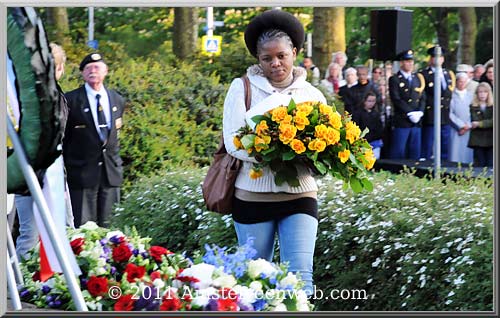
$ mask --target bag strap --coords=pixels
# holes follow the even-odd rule
[[[246,111],[248,111],[250,109],[251,101],[251,85],[249,79],[247,75],[243,75],[241,78],[244,84],[245,100]]]

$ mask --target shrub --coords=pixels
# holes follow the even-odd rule
[[[317,299],[318,310],[327,310],[492,310],[492,225],[493,197],[492,180],[482,178],[470,179],[462,177],[444,182],[416,178],[406,171],[402,176],[382,172],[373,174],[374,192],[357,194],[342,191],[342,182],[327,177],[320,179],[319,204],[320,221],[315,254],[315,281],[318,289],[326,293],[335,289],[366,290],[368,299],[348,300]],[[207,243],[232,246],[236,241],[231,218],[206,211],[203,202],[200,185],[206,170],[184,168],[171,170],[147,179],[141,179],[127,195],[114,213],[113,226],[135,225],[142,236],[153,237],[153,244],[160,244],[177,251],[187,251],[192,254]]]

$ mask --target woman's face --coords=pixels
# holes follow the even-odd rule
[[[488,95],[488,90],[482,87],[478,87],[477,92],[478,101],[483,102],[487,101]]]
[[[294,62],[296,58],[296,48],[292,49],[286,40],[282,39],[274,40],[264,43],[260,48],[258,56],[259,63],[263,70],[266,77],[273,82],[280,82],[286,79],[292,71]]]
[[[459,90],[464,90],[466,87],[467,83],[467,79],[463,77],[458,77],[456,80],[456,88]]]

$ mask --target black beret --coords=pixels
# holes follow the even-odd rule
[[[436,46],[432,47],[427,50],[427,54],[433,57],[435,57],[436,53]],[[441,55],[443,55],[447,52],[446,51],[442,46],[441,48]]]
[[[244,37],[247,48],[253,56],[257,57],[257,41],[260,35],[266,31],[272,29],[277,29],[286,33],[291,39],[294,46],[299,51],[304,43],[305,37],[304,28],[298,19],[289,13],[281,10],[273,9],[274,10],[269,10],[253,18],[248,25],[245,31]]]
[[[396,59],[401,61],[404,60],[412,60],[414,59],[413,50],[409,49],[401,52],[396,56]]]
[[[81,72],[87,64],[95,62],[100,62],[98,61],[104,62],[103,58],[102,57],[99,53],[92,53],[88,55],[84,57],[84,58],[80,64],[80,66],[79,68]]]

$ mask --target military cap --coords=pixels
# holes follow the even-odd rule
[[[81,62],[79,68],[81,72],[87,64],[97,62],[104,62],[103,58],[102,57],[99,53],[91,53],[84,57],[84,58]]]
[[[437,56],[436,55],[436,46],[432,47],[427,50],[427,54],[433,57]],[[441,55],[443,55],[447,52],[446,51],[442,46],[441,48]]]
[[[277,29],[286,33],[291,39],[295,48],[296,47],[299,51],[305,41],[305,34],[303,26],[298,19],[289,13],[281,10],[273,9],[274,10],[269,10],[253,18],[248,25],[245,31],[244,36],[245,42],[248,49],[253,56],[257,57],[257,41],[260,35],[268,30]]]
[[[396,56],[396,59],[401,61],[404,60],[413,60],[414,58],[414,54],[413,50],[409,49],[401,52]]]

